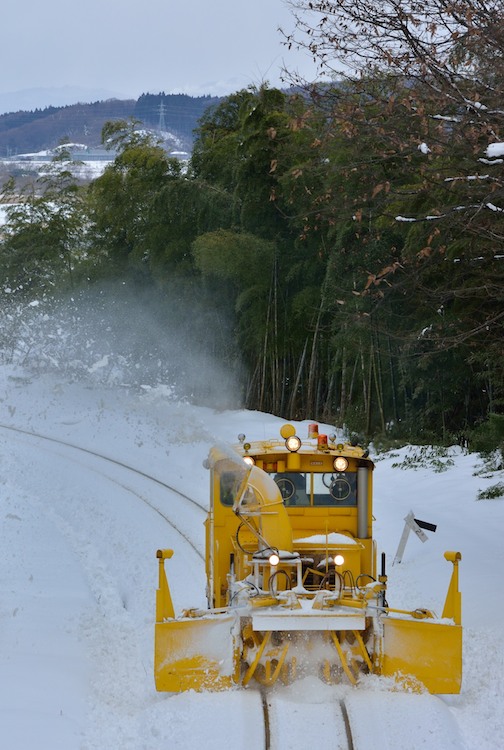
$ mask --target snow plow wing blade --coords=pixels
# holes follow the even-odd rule
[[[237,682],[236,672],[239,667],[239,654],[235,654],[233,632],[235,621],[234,615],[216,615],[199,619],[187,618],[155,623],[155,649],[154,666],[156,687],[158,691],[179,692],[190,690],[221,690],[229,688]]]
[[[420,620],[402,619],[391,615],[384,620],[384,653],[381,673],[385,676],[403,676],[406,680],[411,677],[419,680],[432,694],[458,694],[461,688],[462,674],[462,626],[451,623],[437,622],[424,619]]]

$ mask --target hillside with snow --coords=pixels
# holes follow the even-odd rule
[[[204,96],[191,96],[183,94],[161,94],[143,94],[137,99],[123,99],[110,97],[94,100],[82,98],[64,105],[57,99],[46,98],[45,106],[35,108],[2,109],[2,98],[0,94],[0,159],[9,159],[23,155],[35,154],[56,148],[62,143],[78,143],[91,150],[100,146],[103,126],[109,121],[134,119],[145,127],[154,131],[169,152],[178,151],[191,152],[194,132],[200,118],[207,109],[220,101],[220,97]]]

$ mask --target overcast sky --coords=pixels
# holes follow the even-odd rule
[[[0,16],[2,23],[2,41],[0,47],[0,94],[28,89],[67,86],[108,91],[121,97],[136,97],[145,92],[155,93],[226,94],[265,81],[275,86],[281,84],[281,68],[296,69],[309,78],[314,78],[314,68],[305,53],[290,52],[283,45],[278,26],[290,33],[294,25],[293,17],[283,0],[88,0],[78,3],[73,0],[30,0],[27,4],[15,0],[4,4]]]

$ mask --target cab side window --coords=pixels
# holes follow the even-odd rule
[[[232,506],[234,502],[236,490],[236,475],[232,472],[223,472],[220,477],[220,503],[226,506]]]

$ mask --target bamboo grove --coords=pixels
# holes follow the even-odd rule
[[[74,182],[70,161],[41,187],[32,186],[12,213],[0,246],[3,285],[24,295],[55,293],[106,279],[127,284],[158,301],[161,325],[165,300],[177,301],[189,333],[192,322],[203,318],[216,357],[238,375],[244,406],[292,418],[315,418],[366,435],[413,440],[466,441],[486,427],[501,442],[504,399],[504,222],[503,166],[504,14],[496,15],[496,4],[455,3],[440,17],[441,3],[408,4],[307,2],[292,2],[298,29],[285,43],[302,45],[320,62],[321,80],[310,86],[291,77],[291,86],[282,91],[265,85],[236,92],[205,113],[200,122],[190,163],[184,168],[133,122],[107,122],[102,140],[117,150],[114,162],[85,189]],[[374,33],[387,15],[389,37]],[[347,62],[346,70],[330,70],[338,56]],[[339,32],[344,21],[352,23],[353,34]],[[12,181],[3,188],[11,197],[17,188]]]

